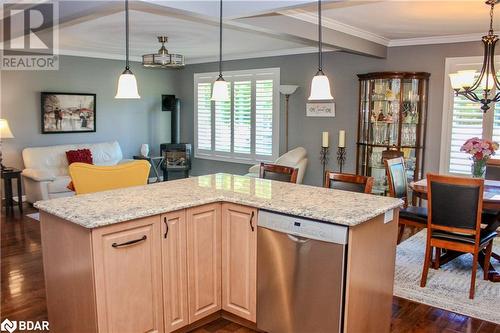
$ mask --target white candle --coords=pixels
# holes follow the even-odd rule
[[[339,133],[339,140],[338,147],[343,148],[345,148],[345,130],[340,130]]]
[[[322,135],[322,147],[326,148],[329,147],[329,133],[327,132],[323,132]]]

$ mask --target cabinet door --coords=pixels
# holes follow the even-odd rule
[[[187,225],[188,259],[189,309],[189,323],[194,322],[221,309],[221,204],[217,203],[193,208],[187,210]]]
[[[188,325],[188,300],[187,263],[187,257],[186,252],[187,248],[186,233],[186,225],[185,210],[174,212],[162,215],[162,253],[163,289],[163,293],[165,328],[165,332],[171,332]]]
[[[120,333],[163,332],[161,293],[161,252],[160,216],[146,218],[92,230],[96,287],[96,297],[99,332],[114,333]]]
[[[224,203],[222,207],[222,305],[223,309],[245,319],[256,322],[256,288],[257,228],[257,210],[249,207],[232,204]]]

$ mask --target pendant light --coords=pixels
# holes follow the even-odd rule
[[[129,11],[128,0],[125,0],[125,14],[126,36],[126,65],[125,69],[119,78],[117,92],[115,98],[120,99],[139,99],[140,97],[138,93],[137,82],[134,74],[130,71],[129,62]]]
[[[323,73],[322,66],[322,35],[321,12],[321,0],[318,0],[318,70],[316,74],[313,78],[311,84],[311,92],[308,100],[333,100],[333,97],[331,93],[330,83],[328,77]]]
[[[223,16],[222,9],[222,0],[220,0],[220,10],[219,33],[219,75],[218,79],[214,82],[213,87],[212,93],[211,100],[216,101],[229,101],[230,99],[228,87],[228,82],[225,81],[222,75],[222,14]]]

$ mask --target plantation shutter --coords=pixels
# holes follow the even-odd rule
[[[468,138],[477,137],[481,138],[483,134],[483,112],[480,108],[480,104],[470,101],[462,96],[455,96],[453,102],[453,112],[451,138],[451,144],[449,169],[449,173],[470,174],[471,170],[471,166],[470,155],[460,152],[460,148]]]
[[[198,149],[207,150],[212,150],[212,122],[211,99],[211,83],[198,83],[197,88],[197,143]]]
[[[492,139],[494,141],[498,143],[500,143],[500,103],[496,102],[494,106],[493,126]],[[500,153],[498,152],[496,153],[499,154],[493,157],[495,158],[499,158]],[[491,112],[491,110],[488,111]]]
[[[238,81],[234,83],[234,130],[233,134],[234,146],[234,152],[241,154],[251,154],[251,134],[252,98],[252,81]]]
[[[232,116],[231,111],[231,101],[226,101],[224,102],[215,102],[215,151],[220,152],[231,152],[231,133],[232,135],[231,120]],[[231,84],[232,83],[228,82],[228,89],[231,97]]]
[[[256,138],[255,145],[255,154],[260,155],[271,156],[273,152],[272,145],[273,147],[273,80],[256,80],[256,125],[255,134]]]

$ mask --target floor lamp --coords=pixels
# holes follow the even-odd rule
[[[280,93],[284,95],[285,97],[285,152],[289,151],[288,150],[288,120],[289,102],[289,98],[296,90],[296,89],[300,87],[296,85],[280,85],[279,89]]]

